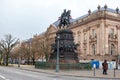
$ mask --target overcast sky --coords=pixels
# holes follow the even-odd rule
[[[116,7],[120,8],[120,0],[0,0],[0,39],[5,37],[3,35],[10,34],[14,37],[19,38],[22,40],[28,39],[32,37],[36,34],[41,34],[41,33],[46,31],[47,27],[49,27],[49,25],[56,21],[63,11],[63,9],[71,10],[71,15],[73,19],[77,18],[85,14],[87,14],[89,9],[91,9],[91,11],[93,11],[97,9],[98,4],[102,7],[106,4],[107,4],[109,8],[116,9]]]

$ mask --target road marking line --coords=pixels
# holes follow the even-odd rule
[[[0,79],[1,78],[5,80],[11,80],[4,77],[5,76],[0,75]]]
[[[0,76],[2,79],[6,79],[4,76],[0,75]]]

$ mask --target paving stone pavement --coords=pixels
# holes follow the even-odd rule
[[[120,70],[115,70],[115,73],[114,70],[108,70],[108,74],[107,75],[103,75],[102,73],[102,69],[95,69],[95,71],[93,70],[61,70],[58,72],[57,72],[53,69],[36,69],[34,66],[30,65],[20,65],[19,69],[20,68],[21,69],[32,71],[44,73],[49,74],[59,75],[68,76],[84,77],[88,77],[101,78],[106,78],[115,79],[119,79],[120,80]],[[10,66],[17,68],[19,67],[17,66],[19,65],[14,64],[10,64]]]

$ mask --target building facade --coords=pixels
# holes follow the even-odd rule
[[[117,60],[117,56],[120,55],[120,13],[118,8],[114,9],[107,8],[106,4],[105,6],[101,8],[102,7],[98,6],[98,9],[92,12],[91,11],[90,9],[88,12],[89,13],[76,19],[71,19],[71,23],[69,27],[73,32],[74,40],[74,42],[79,44],[78,50],[77,51],[79,54],[79,58],[85,60],[91,60],[93,59],[98,60],[102,60],[106,59],[111,61],[113,60]],[[52,40],[54,43],[54,39],[56,35],[56,33],[58,29],[59,20],[57,20],[57,21],[50,25],[47,30],[46,32],[50,33],[49,34],[49,36]]]

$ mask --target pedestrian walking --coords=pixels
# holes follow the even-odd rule
[[[106,75],[107,75],[108,65],[107,60],[104,60],[103,64],[102,62],[103,70],[103,74]]]

